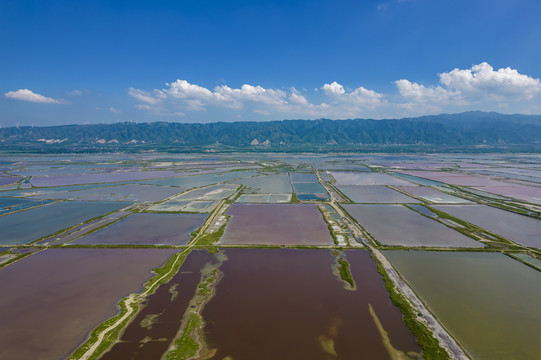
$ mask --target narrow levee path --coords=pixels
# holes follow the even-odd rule
[[[391,279],[395,286],[409,301],[416,311],[422,314],[422,317],[434,336],[440,344],[440,346],[446,350],[452,359],[465,360],[470,359],[464,351],[442,325],[438,322],[434,316],[425,306],[423,302],[419,299],[415,293],[401,277],[384,255],[377,249],[372,246],[367,244],[367,245],[382,265],[389,278]]]
[[[197,242],[207,231],[215,221],[219,217],[223,215],[229,206],[228,202],[224,199],[222,199],[199,230],[197,234],[183,251],[175,254],[176,258],[171,266],[171,269],[157,279],[153,280],[151,285],[141,294],[132,294],[123,300],[126,311],[123,315],[112,324],[99,333],[96,340],[80,358],[83,360],[87,360],[93,357],[103,342],[106,336],[123,324],[125,320],[132,316],[135,311],[136,307],[140,300],[149,294],[158,286],[159,286],[162,280],[167,278],[174,272],[178,270],[177,268],[178,262],[185,258],[184,254],[188,254],[193,249]],[[238,192],[239,190],[229,197],[234,197]]]
[[[367,246],[383,267],[387,275],[392,282],[396,290],[403,294],[417,313],[421,313],[423,321],[438,341],[440,345],[449,355],[453,359],[462,360],[466,360],[470,359],[464,351],[455,340],[441,324],[436,319],[405,281],[401,277],[384,255],[377,248],[373,246],[368,238],[358,224],[351,219],[349,215],[345,213],[337,203],[338,199],[336,194],[331,187],[325,183],[318,172],[317,175],[320,182],[331,196],[329,203],[335,210],[348,226],[355,236],[355,239]]]
[[[122,322],[126,320],[134,311],[133,303],[136,301],[137,295],[132,293],[125,301],[124,303],[127,309],[126,313],[121,317],[114,323],[102,331],[99,335],[96,341],[80,358],[82,360],[86,360],[90,358],[101,344],[106,335],[110,332],[115,329],[122,324]]]

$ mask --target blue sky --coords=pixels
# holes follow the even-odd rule
[[[0,126],[58,124],[163,121],[196,122],[331,118],[389,118],[471,110],[496,111],[506,113],[541,113],[541,2],[536,0],[483,0],[295,1],[111,1],[0,1]]]

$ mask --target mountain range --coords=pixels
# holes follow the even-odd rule
[[[327,119],[309,120],[290,120],[258,122],[175,123],[169,122],[136,123],[126,122],[111,124],[65,125],[41,127],[12,127],[0,129],[0,148],[9,150],[64,149],[81,150],[98,149],[109,150],[162,148],[184,150],[208,149],[225,150],[229,149],[283,151],[292,150],[329,149],[353,150],[376,146],[405,146],[453,148],[460,147],[511,147],[516,146],[541,148],[541,115],[505,114],[475,111],[456,114],[443,114],[410,118],[377,120],[369,119],[331,120]]]

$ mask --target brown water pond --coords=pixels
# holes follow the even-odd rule
[[[49,249],[33,255],[7,267],[0,269],[0,359],[60,359],[66,357],[83,342],[93,328],[118,312],[117,304],[120,299],[131,293],[140,291],[143,283],[152,276],[151,269],[161,266],[176,251],[171,249]]]
[[[206,263],[216,261],[214,256],[202,251],[193,251],[185,260],[179,272],[166,284],[160,286],[148,299],[142,309],[128,326],[118,342],[106,353],[102,356],[101,360],[134,359],[159,359],[166,350],[179,329],[180,323],[184,314],[200,280],[200,271]]]
[[[400,313],[392,304],[374,262],[366,250],[347,251],[347,255],[357,287],[355,291],[345,290],[344,285],[331,270],[334,260],[329,251],[322,250],[268,249],[226,249],[228,260],[221,265],[224,276],[217,286],[216,294],[204,308],[202,315],[206,322],[205,335],[209,347],[216,350],[213,359],[359,359],[391,359],[389,349],[385,347],[374,317],[378,317],[383,329],[388,332],[394,352],[420,352],[415,339],[404,324]],[[369,309],[370,304],[376,315],[371,315]]]

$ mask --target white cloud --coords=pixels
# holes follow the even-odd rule
[[[383,99],[384,95],[363,87],[359,87],[349,92],[345,90],[343,86],[335,81],[330,84],[324,84],[322,88],[325,94],[333,100],[336,105],[345,106],[350,106],[351,111],[359,113],[364,109],[372,109],[385,103]]]
[[[362,115],[366,109],[372,109],[384,103],[382,94],[360,87],[348,93],[339,83],[324,84],[321,88],[330,101],[313,104],[299,91],[294,86],[287,90],[267,88],[257,85],[244,84],[239,88],[233,88],[225,84],[209,89],[180,79],[171,83],[167,83],[165,88],[159,90],[147,91],[133,88],[129,89],[128,94],[141,103],[135,105],[136,109],[150,111],[156,114],[171,114],[178,111],[204,111],[211,107],[225,108],[251,111],[258,114],[269,116],[297,116],[320,117],[330,116],[337,117],[354,117]]]
[[[290,103],[294,104],[303,105],[308,105],[309,103],[307,99],[297,90],[295,88],[291,88],[291,93],[288,97]]]
[[[459,99],[460,95],[458,92],[445,89],[440,86],[426,87],[420,84],[401,79],[396,81],[395,82],[401,96],[411,99],[417,102],[431,102],[437,104],[445,104],[454,99]]]
[[[121,113],[122,111],[113,107],[110,107],[109,110],[110,112],[115,113]]]
[[[484,62],[467,69],[460,69],[456,68],[451,71],[438,74],[440,85],[434,86],[426,86],[403,79],[394,82],[401,96],[419,104],[431,104],[432,108],[439,109],[444,105],[489,107],[495,101],[494,108],[501,108],[501,103],[518,102],[532,99],[541,92],[541,84],[540,80],[520,73],[516,70],[509,67],[495,70],[488,63]],[[398,105],[403,108],[410,103]]]
[[[323,85],[322,89],[327,95],[340,95],[345,93],[344,87],[335,81],[330,84],[324,84],[324,87]]]
[[[129,88],[128,90],[128,94],[138,100],[149,104],[156,104],[160,102],[161,102],[161,100],[158,96],[156,93],[154,97],[151,93],[145,91],[133,88]],[[159,90],[155,90],[155,92],[159,92]]]
[[[495,71],[492,66],[485,62],[480,64],[472,66],[471,69],[461,70],[457,68],[449,72],[439,74],[440,79],[440,83],[451,89],[457,90],[466,95],[476,98],[482,98],[501,99],[505,98],[530,99],[541,91],[541,81],[520,73],[515,69],[508,68],[501,68]]]
[[[79,90],[75,89],[77,90],[75,90],[68,92],[67,91],[67,95],[74,96],[79,96],[83,94],[83,92]]]
[[[209,99],[213,97],[213,93],[209,90],[203,87],[197,85],[191,84],[185,80],[177,80],[171,84],[165,84],[169,85],[169,89],[162,91],[165,93],[173,97],[183,99],[196,99],[200,100],[205,99]]]
[[[239,87],[232,87],[226,84],[209,88],[180,79],[166,85],[162,88],[148,91],[132,88],[127,93],[137,101],[135,107],[140,110],[146,110],[156,115],[171,116],[179,112],[189,115],[193,112],[209,111],[209,117],[221,109],[228,109],[225,116],[231,119],[242,113],[246,119],[248,114],[279,118],[297,117],[306,118],[328,117],[339,118],[407,116],[445,111],[452,112],[471,110],[497,111],[504,108],[510,112],[536,111],[535,104],[541,100],[541,81],[520,73],[516,70],[509,68],[495,70],[485,62],[463,70],[456,69],[439,74],[439,83],[432,85],[423,84],[405,79],[394,81],[399,94],[385,94],[360,86],[351,90],[335,81],[330,82],[311,90],[300,91],[293,87],[287,88],[266,88],[261,85],[245,84]]]
[[[226,85],[223,85],[215,88],[213,94],[215,97],[216,101],[221,102],[226,104],[230,104],[234,107],[242,106],[242,103],[247,102],[274,105],[286,104],[287,103],[285,99],[286,95],[284,91],[277,89],[266,89],[260,86],[253,86],[248,84],[244,84],[238,89],[231,88]]]
[[[132,88],[129,89],[128,94],[140,101],[149,105],[154,105],[153,110],[161,110],[163,106],[157,106],[166,101],[183,109],[195,111],[203,111],[209,106],[217,106],[238,109],[242,108],[246,103],[265,105],[287,105],[287,93],[278,89],[266,89],[261,86],[253,86],[246,83],[239,88],[232,88],[226,85],[216,86],[212,91],[204,87],[180,79],[170,84],[166,84],[168,87],[150,92]],[[138,104],[137,108],[149,110],[151,107],[143,107]],[[296,98],[297,101],[303,101],[299,98]]]
[[[35,93],[30,90],[26,89],[20,89],[16,91],[12,91],[5,93],[5,97],[12,99],[30,102],[40,103],[61,104],[66,104],[67,102],[62,99],[56,99],[48,97]]]

